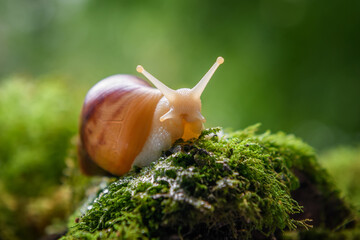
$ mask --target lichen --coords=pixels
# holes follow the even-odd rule
[[[71,219],[69,233],[61,239],[167,239],[172,237],[176,239],[244,239],[273,237],[278,232],[294,230],[305,230],[311,227],[307,218],[301,218],[302,206],[290,195],[294,190],[299,189],[301,182],[296,174],[300,173],[312,182],[319,192],[325,196],[336,193],[327,173],[318,165],[313,149],[296,137],[282,133],[272,134],[268,132],[256,135],[257,124],[246,129],[224,137],[218,137],[219,128],[206,129],[199,138],[186,142],[179,140],[155,162],[147,167],[134,169],[124,177],[108,179],[108,184],[103,187],[94,198],[89,200]]]

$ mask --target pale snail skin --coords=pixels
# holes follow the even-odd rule
[[[136,69],[151,81],[157,89],[152,88],[144,81],[136,77],[128,75],[115,75],[101,81],[89,90],[85,100],[80,120],[80,142],[78,148],[78,153],[82,172],[88,175],[104,175],[108,174],[120,176],[125,174],[134,166],[144,167],[160,157],[161,152],[169,148],[179,138],[186,140],[199,137],[204,127],[205,118],[201,114],[201,95],[210,79],[220,64],[224,62],[223,57],[218,57],[215,63],[194,88],[183,88],[176,90],[170,89],[146,71],[139,65]]]

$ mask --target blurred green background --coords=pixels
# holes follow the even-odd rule
[[[96,0],[0,0],[0,193],[0,209],[4,210],[0,218],[0,239],[22,239],[20,232],[32,231],[36,237],[52,231],[44,228],[54,222],[54,216],[61,220],[65,216],[57,211],[40,222],[35,220],[39,211],[52,211],[41,208],[43,198],[56,198],[57,186],[61,183],[71,139],[77,134],[78,117],[85,94],[99,80],[113,74],[126,73],[138,75],[134,68],[140,64],[171,88],[193,87],[210,67],[218,56],[224,56],[225,62],[215,74],[202,96],[203,114],[207,119],[206,127],[220,126],[236,130],[261,121],[263,130],[282,131],[296,134],[324,154],[322,159],[330,170],[339,168],[340,156],[346,156],[345,169],[351,171],[355,164],[359,165],[360,121],[360,1],[260,0],[223,1],[163,0],[146,1]],[[357,178],[358,174],[353,174],[343,184],[345,188]],[[350,196],[355,196],[360,200],[359,189],[345,191]],[[13,222],[19,216],[26,216],[21,224]],[[43,210],[35,211],[34,204]],[[336,148],[340,145],[348,145],[343,148]]]
[[[56,1],[36,0],[0,0],[0,76],[5,77],[14,74],[23,74],[34,77],[50,74],[64,76],[72,83],[84,87],[77,92],[71,91],[70,96],[83,95],[92,85],[104,77],[117,73],[136,74],[135,65],[142,64],[154,75],[172,88],[193,87],[218,56],[223,56],[226,62],[218,71],[204,93],[203,100],[203,111],[208,121],[207,126],[219,126],[236,129],[258,122],[262,123],[264,129],[281,130],[295,133],[319,149],[336,144],[360,141],[360,2],[355,0],[343,1],[275,0],[239,1],[130,1],[60,0]]]

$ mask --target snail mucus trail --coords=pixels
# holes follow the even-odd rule
[[[194,88],[183,88],[176,90],[171,89],[158,80],[139,65],[136,70],[144,75],[156,88],[151,87],[147,82],[135,76],[122,74],[111,76],[102,80],[90,89],[85,98],[80,118],[80,140],[78,146],[79,161],[82,172],[87,175],[114,175],[121,176],[128,172],[132,166],[145,166],[154,161],[179,138],[186,140],[198,137],[204,128],[203,124],[205,120],[201,113],[201,95],[210,79],[216,70],[225,60],[219,56],[214,64]]]

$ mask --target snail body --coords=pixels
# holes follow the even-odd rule
[[[145,166],[156,160],[164,150],[168,148],[178,139],[182,138],[186,140],[198,137],[201,133],[205,119],[201,114],[201,102],[200,97],[208,82],[219,65],[223,63],[223,58],[219,57],[215,63],[195,87],[191,89],[185,88],[176,90],[170,89],[150,74],[141,66],[137,66],[137,71],[143,74],[154,84],[156,88],[151,87],[148,83],[137,77],[130,75],[114,75],[102,80],[92,87],[86,95],[80,118],[80,141],[78,147],[78,153],[81,170],[86,175],[114,175],[121,176],[128,172],[132,166]]]

